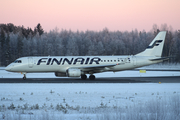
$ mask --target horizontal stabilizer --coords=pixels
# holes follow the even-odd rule
[[[161,58],[149,59],[151,61],[157,61],[164,60],[162,61],[166,60],[169,60],[169,57],[161,57]]]

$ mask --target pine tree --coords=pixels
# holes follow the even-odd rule
[[[4,49],[5,39],[6,39],[4,30],[1,28],[0,39],[1,46],[0,53],[0,65],[4,65],[4,59],[5,61],[4,56],[4,51],[3,53]]]
[[[37,32],[38,32],[40,36],[44,33],[44,29],[43,31],[41,24],[40,26],[40,23],[39,23],[36,28],[37,28]]]
[[[23,48],[23,41],[22,43],[23,39],[22,33],[21,32],[18,36],[17,41],[17,47],[18,57],[21,57],[22,56]]]
[[[10,55],[11,57],[10,50],[10,37],[8,33],[5,43],[5,47],[6,45],[5,52],[5,58],[6,60],[5,65],[8,65],[11,61],[12,63],[11,59]]]
[[[1,47],[2,49],[5,43],[5,33],[3,29],[1,29],[0,39]]]

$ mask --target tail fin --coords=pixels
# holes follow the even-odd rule
[[[161,57],[164,44],[166,33],[166,31],[162,31],[157,34],[157,35],[146,49],[146,50],[136,55],[137,56],[150,56]]]

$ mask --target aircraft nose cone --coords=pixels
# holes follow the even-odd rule
[[[11,71],[12,67],[10,66],[8,66],[4,69],[7,71]]]

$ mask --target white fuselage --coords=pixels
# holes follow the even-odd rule
[[[131,69],[156,63],[160,62],[162,61],[150,61],[149,59],[153,57],[135,56],[66,56],[44,56],[42,57],[24,57],[17,59],[22,61],[20,62],[22,63],[15,62],[17,63],[12,63],[6,67],[7,72],[8,71],[15,72],[36,73],[34,72],[60,72],[65,73],[67,69],[72,68],[79,68],[88,67],[95,66],[93,67],[99,66],[100,68],[98,69],[93,70],[94,73],[109,71],[119,71]],[[112,65],[114,64],[114,66],[106,67],[102,67],[100,66]]]

